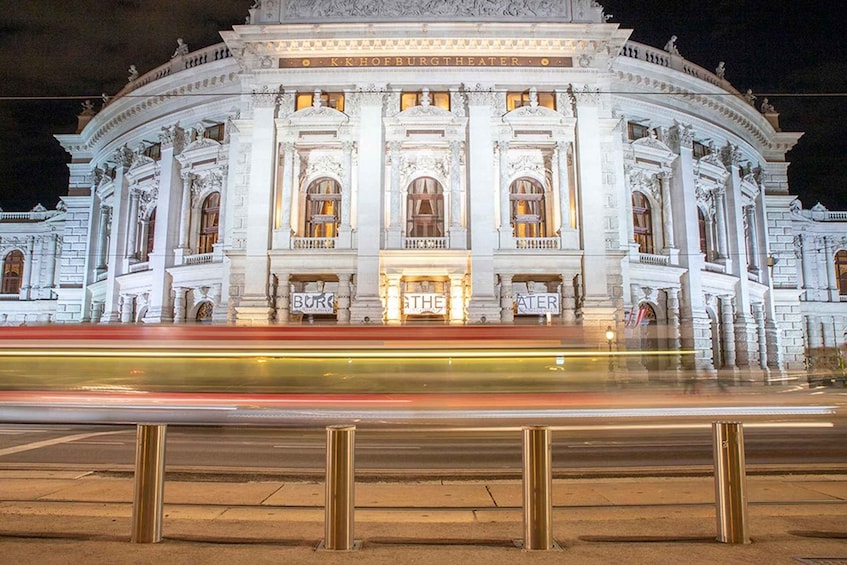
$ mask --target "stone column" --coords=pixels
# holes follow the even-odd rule
[[[174,300],[173,304],[174,308],[174,323],[181,324],[186,322],[186,289],[183,287],[173,287],[174,296]]]
[[[718,258],[722,260],[726,259],[728,255],[726,231],[727,230],[725,208],[724,209],[726,190],[722,187],[713,191],[713,196],[715,205],[716,225],[717,249]]]
[[[449,274],[450,286],[450,323],[456,325],[463,324],[465,320],[464,305],[464,274]]]
[[[250,228],[246,238],[244,268],[244,292],[236,308],[236,323],[242,325],[259,325],[268,323],[272,314],[269,303],[268,286],[270,264],[268,254],[271,239],[268,232],[272,229],[272,208],[274,192],[274,170],[276,166],[276,129],[277,93],[270,91],[265,87],[262,91],[253,93],[253,113],[251,137],[250,182],[246,205],[246,221]],[[283,217],[282,235],[291,232]]]
[[[60,259],[57,255],[57,238],[56,234],[49,234],[47,241],[47,271],[45,283],[47,291],[45,298],[49,299],[53,299],[53,290],[56,285],[55,281],[56,265]]]
[[[824,265],[826,269],[828,293],[828,301],[840,302],[840,297],[837,285],[835,269],[835,253],[832,236],[823,236],[824,246]]]
[[[461,152],[462,142],[453,140],[450,144],[451,155],[450,160],[450,202],[449,225],[449,245],[450,249],[467,249],[467,230],[462,224],[462,187]]]
[[[351,209],[353,185],[353,172],[352,168],[354,143],[351,141],[342,141],[343,161],[343,178],[341,200],[341,213],[338,237],[337,238],[337,247],[341,249],[351,249],[353,246],[352,237],[351,214]]]
[[[670,253],[670,250],[675,250],[674,228],[673,221],[670,187],[670,173],[659,173],[658,180],[660,185],[662,198],[662,217],[664,225],[664,241],[666,250]]]
[[[24,250],[24,256],[25,256],[21,281],[22,283],[19,296],[21,300],[29,300],[31,296],[33,269],[34,249],[35,244],[33,236],[26,237],[26,244]]]
[[[669,346],[672,351],[679,351],[681,348],[680,313],[680,289],[674,287],[666,289],[667,297],[667,310],[668,328],[670,333],[669,338]],[[674,355],[671,360],[671,369],[678,370],[681,368],[681,360],[679,355]]]
[[[351,287],[350,286],[352,274],[348,273],[338,273],[338,280],[337,307],[337,322],[340,324],[349,324],[351,319],[350,310]]]
[[[501,308],[500,319],[501,322],[510,324],[514,322],[514,301],[513,278],[513,274],[506,274],[500,273],[500,304]]]
[[[737,360],[735,342],[734,311],[731,296],[719,296],[720,306],[721,328],[723,347],[723,353],[725,364],[725,368],[730,369],[736,368]]]
[[[277,323],[282,324],[287,324],[290,320],[290,274],[286,272],[282,273],[277,273],[276,304],[277,309],[276,314]]]
[[[815,279],[812,270],[814,263],[815,254],[811,244],[814,242],[814,236],[803,232],[799,237],[801,238],[801,260],[803,287],[806,291],[805,295],[801,298],[806,301],[818,299],[814,292],[815,286]]]
[[[188,233],[190,222],[191,200],[191,188],[195,175],[189,172],[183,172],[181,175],[183,186],[180,213],[179,235],[178,246],[183,252],[183,256],[189,253],[188,247],[189,243]]]
[[[138,191],[134,189],[130,191],[130,199],[128,219],[128,230],[129,230],[125,252],[125,258],[129,259],[138,258],[138,226],[139,222],[138,218],[139,208],[139,195]]]
[[[107,267],[107,247],[109,223],[109,216],[112,209],[104,204],[101,204],[99,218],[99,228],[97,248],[97,260],[96,262],[98,271],[104,271]]]
[[[761,266],[759,258],[759,250],[757,224],[755,218],[755,211],[754,206],[748,206],[744,208],[745,220],[749,242],[749,268],[758,274],[760,272]]]
[[[386,319],[389,324],[400,324],[402,321],[402,301],[400,284],[402,275],[397,272],[386,275],[387,280],[386,303]]]
[[[290,249],[291,245],[292,227],[292,208],[294,180],[296,176],[295,163],[295,158],[296,150],[293,142],[286,142],[281,145],[282,155],[282,177],[280,203],[280,217],[275,240],[278,248],[286,249]]]
[[[120,322],[123,324],[128,324],[133,322],[134,296],[129,294],[122,294],[120,297],[121,301],[120,310]]]
[[[764,304],[760,302],[755,302],[752,304],[753,314],[757,329],[758,342],[759,364],[760,368],[767,369],[768,365],[767,336],[764,311]]]
[[[400,152],[402,144],[398,141],[391,141],[389,145],[390,173],[389,225],[387,232],[387,247],[390,249],[398,249],[402,248],[403,237],[406,233],[404,223],[404,218],[402,218],[402,190],[400,184]]]
[[[570,273],[561,274],[562,282],[561,288],[562,308],[562,322],[565,324],[576,324],[576,300],[574,282],[574,275]]]
[[[514,240],[514,228],[511,223],[510,191],[509,190],[509,141],[502,140],[497,143],[499,171],[499,191],[500,213],[499,231],[500,235],[500,249],[510,249],[515,247]]]

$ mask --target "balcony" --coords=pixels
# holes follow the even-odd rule
[[[403,245],[404,249],[449,249],[448,238],[444,237],[405,237]]]
[[[560,239],[557,237],[537,237],[533,238],[521,237],[517,237],[515,240],[516,249],[537,249],[542,250],[559,249],[560,245]]]
[[[205,253],[201,254],[189,255],[183,258],[183,265],[191,265],[208,264],[214,262],[214,253]]]
[[[336,237],[293,237],[291,240],[291,249],[332,249],[336,248]]]
[[[669,256],[657,254],[638,253],[638,263],[659,266],[667,266],[670,264],[670,260]]]

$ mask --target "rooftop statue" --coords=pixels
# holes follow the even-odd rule
[[[172,57],[174,58],[186,55],[189,53],[189,49],[188,45],[184,42],[183,38],[178,38],[177,43],[178,45]]]
[[[128,78],[128,82],[132,82],[137,79],[138,79],[139,75],[139,73],[135,65],[130,65],[129,69],[128,70],[129,75]]]
[[[664,50],[671,54],[679,55],[679,51],[676,45],[677,37],[676,35],[672,35],[671,37],[665,45]]]

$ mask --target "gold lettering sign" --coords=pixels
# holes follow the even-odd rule
[[[435,56],[431,55],[411,56],[383,55],[385,56],[351,57],[287,57],[279,59],[279,68],[288,69],[358,67],[431,67],[439,66],[450,67],[572,67],[572,57],[551,57],[475,56]]]

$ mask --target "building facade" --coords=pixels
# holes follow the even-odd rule
[[[256,0],[246,23],[221,33],[224,43],[191,52],[182,44],[169,62],[142,75],[132,72],[127,86],[98,110],[86,103],[77,134],[56,136],[71,156],[69,191],[55,211],[0,213],[0,257],[4,262],[0,312],[6,323],[145,323],[294,324],[298,323],[579,324],[605,345],[604,330],[613,328],[619,349],[693,349],[695,355],[656,361],[665,368],[727,369],[769,379],[806,367],[812,358],[837,359],[847,324],[847,216],[817,208],[805,211],[789,192],[786,155],[801,135],[780,131],[777,114],[766,101],[759,107],[722,77],[683,58],[672,40],[662,49],[628,41],[629,31],[609,22],[593,0],[453,2],[433,0],[425,8],[398,1]]]

